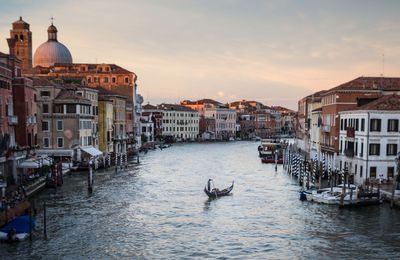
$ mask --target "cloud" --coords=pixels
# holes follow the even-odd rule
[[[6,41],[11,24],[21,15],[32,25],[34,49],[48,38],[46,31],[52,15],[59,32],[59,39],[70,49],[75,62],[101,62],[116,63],[138,74],[139,91],[150,100],[179,101],[184,98],[194,99],[214,96],[225,102],[234,99],[255,99],[267,103],[282,102],[293,108],[297,106],[297,100],[317,90],[330,88],[361,75],[379,75],[382,71],[382,53],[385,53],[385,75],[400,75],[400,35],[395,33],[400,21],[398,13],[400,2],[387,2],[383,5],[374,1],[290,1],[257,1],[245,2],[237,0],[214,1],[210,0],[198,1],[175,0],[167,1],[124,0],[114,1],[98,0],[95,5],[90,1],[68,0],[9,1],[3,0],[0,12],[0,50],[8,53]]]

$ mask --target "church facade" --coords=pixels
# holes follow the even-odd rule
[[[140,147],[140,112],[141,104],[137,104],[138,97],[136,80],[137,80],[136,74],[115,64],[111,64],[101,63],[97,64],[89,63],[73,63],[73,58],[71,53],[67,47],[58,40],[58,29],[51,23],[47,30],[48,36],[48,40],[40,45],[36,50],[32,60],[32,33],[30,30],[30,25],[21,18],[12,24],[8,41],[11,55],[15,56],[21,60],[21,68],[23,76],[38,78],[44,78],[49,80],[60,79],[66,82],[83,85],[92,88],[103,88],[127,97],[127,104],[134,111],[132,121],[132,126],[134,134],[128,142],[134,142],[136,139],[136,148]]]

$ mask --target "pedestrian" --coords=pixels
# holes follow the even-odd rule
[[[379,176],[380,185],[381,184],[382,184],[384,180],[382,172]]]

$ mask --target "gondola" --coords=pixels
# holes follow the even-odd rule
[[[211,189],[213,190],[209,191],[206,186],[204,189],[205,194],[206,193],[208,197],[213,198],[217,198],[223,196],[227,196],[232,191],[234,186],[234,182],[231,183],[233,184],[229,187],[225,189],[221,190],[215,189]]]

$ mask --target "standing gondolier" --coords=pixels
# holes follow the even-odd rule
[[[207,187],[208,191],[211,191],[211,185],[212,179],[209,179],[208,182]]]

